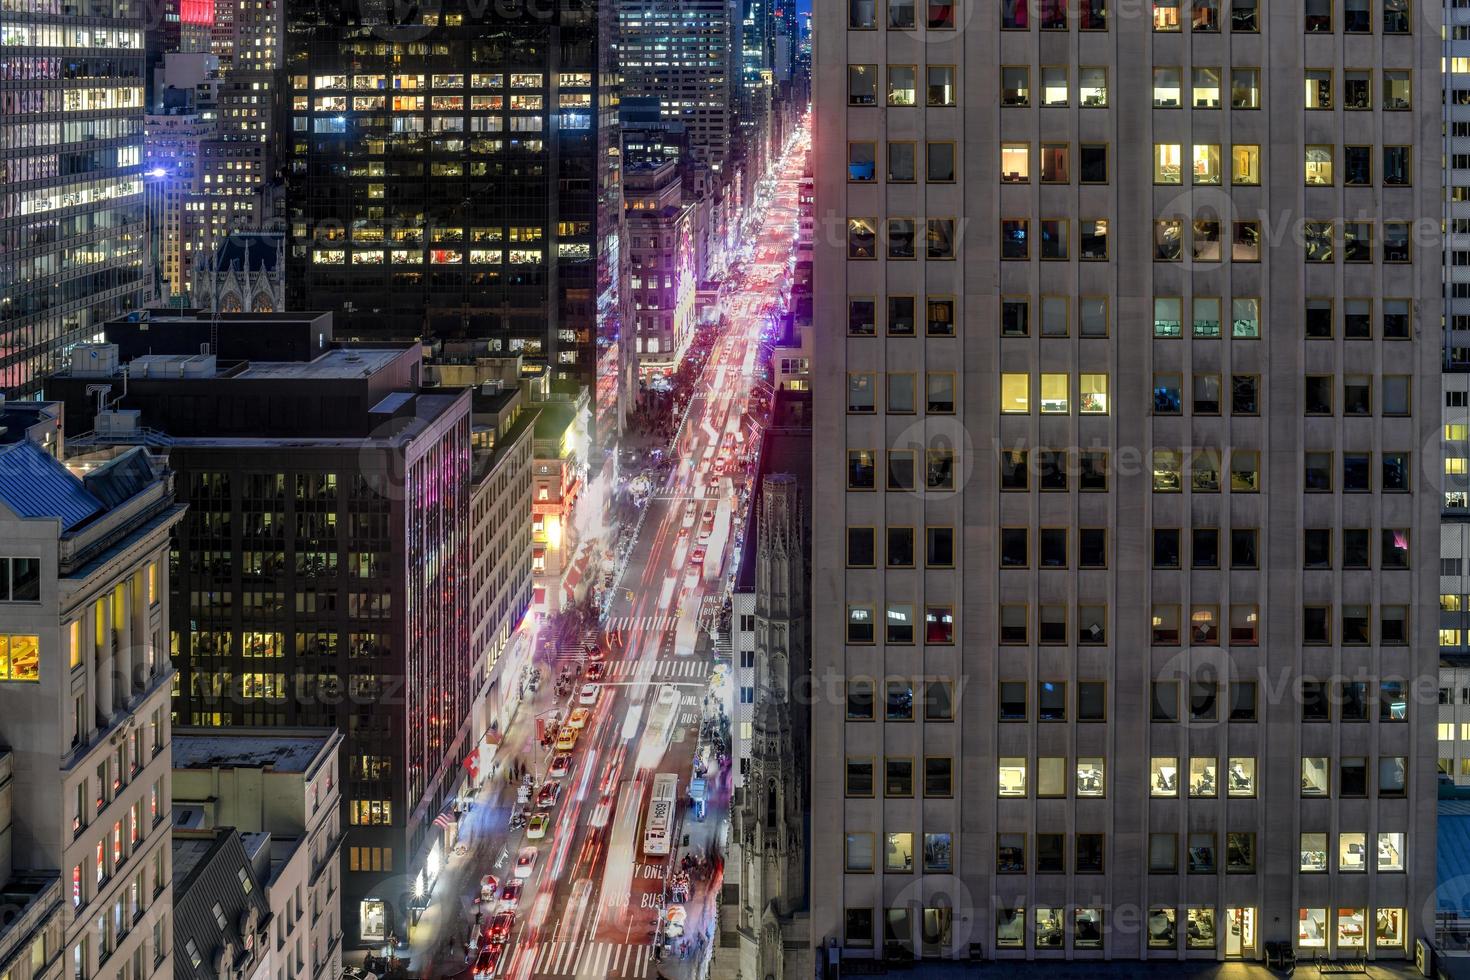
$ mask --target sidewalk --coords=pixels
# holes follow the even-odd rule
[[[670,866],[671,873],[680,869],[686,857],[696,863],[689,872],[691,897],[683,904],[687,914],[683,935],[669,943],[659,964],[659,972],[670,980],[700,980],[707,976],[718,930],[717,911],[724,878],[724,862],[728,853],[731,794],[730,765],[719,766],[718,748],[703,737],[706,723],[718,724],[718,711],[704,713],[701,722],[701,736],[695,747],[696,759],[706,744],[710,744],[712,761],[706,776],[706,813],[703,820],[696,819],[694,805],[686,800],[681,802],[681,815],[676,834],[680,842],[686,834],[690,843],[677,849]],[[699,861],[705,862],[701,871]]]
[[[497,872],[494,867],[508,847],[506,837],[509,818],[515,803],[515,788],[505,781],[506,766],[518,759],[534,768],[541,758],[541,750],[535,743],[535,720],[538,705],[551,697],[551,677],[542,680],[539,692],[517,703],[498,749],[492,773],[487,773],[473,796],[473,807],[460,816],[456,847],[445,855],[443,867],[430,890],[427,906],[410,932],[410,943],[398,946],[399,968],[407,977],[432,978],[461,974],[467,970],[465,947],[477,910],[474,902],[482,875],[492,873],[503,880],[511,863],[507,852]],[[541,646],[543,630],[521,641],[535,644],[527,661],[544,668]],[[363,965],[364,959],[382,950],[346,951],[343,956],[344,965]]]

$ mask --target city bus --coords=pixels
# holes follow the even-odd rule
[[[672,773],[660,773],[654,779],[644,828],[643,851],[648,856],[665,856],[669,854],[676,806],[677,776]]]

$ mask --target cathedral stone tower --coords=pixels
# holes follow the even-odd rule
[[[804,846],[806,810],[807,709],[792,697],[793,681],[809,673],[807,598],[806,528],[799,484],[790,474],[772,474],[763,481],[756,523],[755,688],[749,771],[736,814],[736,838],[742,890],[739,921],[741,980],[783,980],[790,966],[786,949],[804,941],[805,921],[798,913],[805,908],[807,888]]]

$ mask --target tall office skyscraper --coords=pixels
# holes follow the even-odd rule
[[[65,364],[69,346],[95,335],[104,321],[135,305],[142,294],[145,228],[143,169],[144,60],[143,4],[135,0],[106,0],[84,7],[56,2],[36,6],[8,5],[0,17],[6,61],[5,88],[0,97],[0,345],[0,390],[12,395],[38,393],[43,376]]]
[[[613,65],[615,13],[610,0],[566,5],[449,4],[414,9],[413,22],[392,22],[393,6],[344,4],[340,10],[305,1],[287,5],[289,301],[293,308],[333,309],[344,336],[487,339],[490,353],[518,354],[591,387],[596,372],[598,329],[615,330],[619,309],[620,150]]]
[[[729,55],[732,38],[729,0],[619,0],[619,54],[624,98],[650,97],[659,99],[664,122],[682,122],[689,136],[689,150],[696,160],[719,170],[728,155],[732,122],[732,80],[729,73]]]
[[[1400,957],[1425,933],[1435,873],[1435,619],[1440,481],[1438,452],[1441,280],[1439,216],[1439,10],[1416,20],[1400,0],[1282,5],[1165,0],[1115,13],[1101,2],[982,5],[855,0],[817,5],[816,264],[816,468],[814,553],[846,557],[813,577],[814,676],[841,680],[814,705],[813,756],[845,764],[814,769],[812,812],[839,815],[843,832],[815,834],[813,892],[812,939],[862,957],[900,943],[925,958],[977,949],[997,958],[1256,958],[1278,940],[1306,955]]]
[[[771,160],[770,131],[775,24],[770,0],[735,0],[741,10],[740,45],[735,55],[739,71],[738,80],[737,118],[747,170],[757,179],[763,175]]]
[[[1445,330],[1444,373],[1442,377],[1444,484],[1441,535],[1440,617],[1441,689],[1438,729],[1440,772],[1462,786],[1470,783],[1470,637],[1466,603],[1470,600],[1470,573],[1465,565],[1470,556],[1470,401],[1470,152],[1470,106],[1461,104],[1464,90],[1470,85],[1470,13],[1447,1],[1442,7],[1446,22],[1444,97],[1446,122],[1443,142],[1446,237]]]

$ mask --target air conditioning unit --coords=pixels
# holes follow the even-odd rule
[[[98,413],[95,420],[95,431],[98,436],[117,438],[135,436],[141,429],[140,420],[141,412],[135,408],[128,410],[109,410]]]
[[[116,345],[103,343],[80,344],[73,348],[71,355],[71,371],[74,376],[95,377],[111,377],[118,372],[118,349]]]

